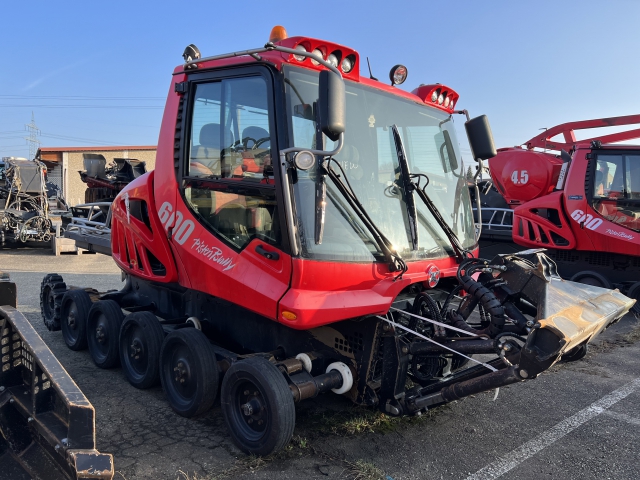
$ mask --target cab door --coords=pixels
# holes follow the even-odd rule
[[[291,259],[283,247],[282,215],[273,164],[277,158],[273,96],[270,73],[265,69],[247,68],[232,76],[218,73],[193,75],[188,86],[187,130],[183,143],[184,156],[180,171],[180,194],[177,200],[175,221],[170,240],[183,263],[192,288],[226,300],[273,319],[277,318],[277,304],[289,287],[291,275]]]

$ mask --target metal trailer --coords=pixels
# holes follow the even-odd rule
[[[114,474],[112,455],[100,453],[96,449],[95,418],[94,408],[23,314],[16,309],[17,300],[15,283],[8,281],[8,275],[0,274],[0,336],[0,479],[18,480],[31,478],[53,480],[76,479],[112,479]]]

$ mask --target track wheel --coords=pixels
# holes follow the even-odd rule
[[[160,353],[164,337],[164,331],[156,316],[149,312],[134,312],[126,316],[121,326],[119,340],[120,362],[128,380],[134,387],[142,389],[151,387],[159,383]]]
[[[600,274],[596,272],[592,271],[582,271],[572,276],[571,281],[585,284],[608,289],[612,288],[611,282],[607,278]]]
[[[562,360],[566,362],[571,362],[579,360],[586,356],[588,349],[588,344],[585,343],[573,348],[567,352],[562,356]]]
[[[87,321],[92,304],[90,297],[86,291],[79,289],[74,289],[66,292],[62,298],[60,310],[60,316],[62,335],[65,342],[70,349],[77,351],[87,349]]]
[[[293,397],[287,382],[277,367],[264,358],[252,357],[233,364],[226,373],[223,379],[221,391],[221,404],[223,414],[233,440],[240,449],[248,454],[267,455],[284,447],[290,440],[293,434],[295,423],[295,407]]]
[[[45,326],[51,331],[55,331],[60,330],[61,326],[60,321],[60,309],[62,298],[67,289],[66,285],[61,276],[57,274],[47,274],[41,282],[40,303],[41,313]]]
[[[119,362],[119,335],[124,316],[118,303],[112,300],[101,300],[94,303],[89,312],[87,323],[87,338],[90,353],[95,364],[101,368],[112,368],[117,366]]]
[[[219,374],[216,357],[206,336],[200,331],[194,328],[182,328],[171,333],[164,339],[160,355],[160,378],[164,392],[173,410],[180,415],[186,417],[192,417],[203,413],[210,409],[214,402],[218,392]]]

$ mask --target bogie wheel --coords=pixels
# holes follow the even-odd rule
[[[121,326],[119,340],[120,362],[130,384],[137,388],[144,389],[156,385],[159,381],[160,353],[164,337],[164,331],[157,317],[150,312],[134,312],[126,316]]]
[[[87,323],[87,335],[89,350],[95,365],[101,368],[112,368],[118,366],[119,362],[119,335],[124,316],[118,303],[112,300],[101,300],[94,303],[89,312]]]
[[[60,321],[60,309],[62,298],[67,290],[66,285],[61,276],[57,274],[47,274],[41,282],[40,303],[41,313],[45,326],[51,331],[55,331],[60,330],[61,326]]]
[[[295,407],[293,397],[287,382],[277,367],[264,358],[258,357],[251,357],[233,364],[226,373],[223,379],[221,391],[221,404],[223,414],[233,440],[240,449],[246,453],[264,456],[281,449],[288,444],[293,434],[295,423]]]
[[[585,284],[608,289],[612,288],[611,282],[607,278],[600,274],[596,272],[592,271],[581,271],[574,275],[571,279],[571,281]]]
[[[173,410],[180,415],[186,417],[192,417],[203,413],[210,409],[217,396],[219,381],[219,372],[215,354],[206,336],[200,331],[194,328],[183,328],[170,333],[164,340],[160,355],[160,378],[164,392]]]
[[[87,349],[87,321],[92,304],[89,294],[85,290],[77,289],[66,291],[61,301],[60,314],[61,328],[64,341],[69,348],[76,351]]]

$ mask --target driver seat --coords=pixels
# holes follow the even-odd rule
[[[201,129],[199,135],[199,144],[192,147],[190,158],[190,174],[195,176],[202,175],[220,175],[221,170],[220,165],[220,157],[222,148],[232,145],[234,140],[233,134],[229,128],[222,127],[217,123],[210,123],[204,125]],[[223,145],[221,145],[221,129],[224,128],[224,136]]]

